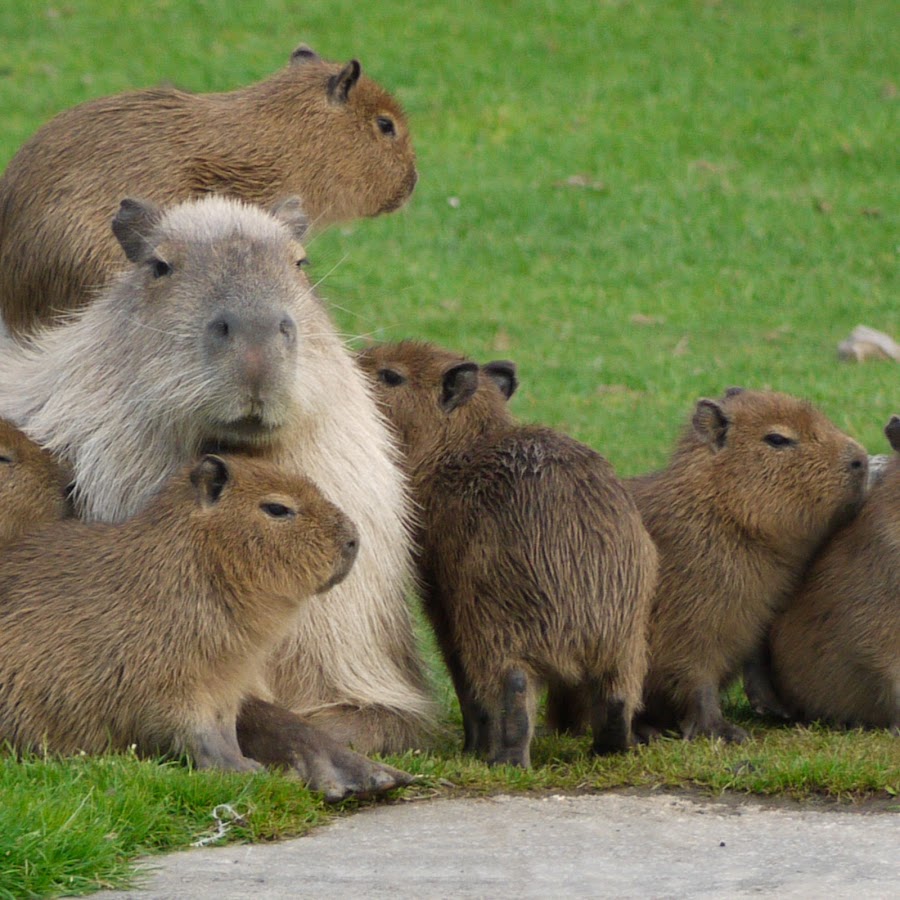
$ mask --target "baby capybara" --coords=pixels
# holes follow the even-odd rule
[[[632,741],[632,716],[638,707],[646,662],[645,627],[656,576],[656,553],[633,502],[606,460],[576,440],[546,428],[516,423],[505,404],[517,385],[513,363],[495,362],[481,367],[459,355],[424,343],[405,342],[368,348],[357,358],[374,383],[378,402],[397,432],[420,515],[417,531],[417,567],[425,604],[459,696],[466,733],[466,749],[483,753],[489,761],[528,766],[539,685],[550,680],[588,692],[595,753],[625,750]]]
[[[39,447],[9,421],[0,418],[0,544],[6,544],[25,532],[43,524],[57,521],[67,516],[70,511],[66,496],[71,473],[48,452]]]
[[[900,735],[900,417],[894,415],[884,430],[895,453],[854,520],[838,531],[813,563],[796,597],[774,623],[771,632],[772,667],[776,691],[791,712],[804,720],[823,719],[841,725],[889,728]]]
[[[247,458],[208,455],[173,478],[145,510],[124,523],[113,525],[68,520],[27,535],[4,550],[0,581],[0,739],[18,749],[66,754],[126,749],[132,745],[142,754],[187,753],[196,765],[247,771],[260,767],[241,753],[234,726],[241,699],[264,691],[264,663],[269,652],[290,629],[301,602],[332,587],[349,572],[358,550],[356,531],[349,519],[306,478],[285,476],[271,464]]]
[[[732,388],[720,400],[700,399],[666,470],[629,480],[628,484],[659,551],[660,579],[650,618],[649,639],[650,663],[646,680],[641,728],[646,735],[677,726],[686,738],[706,734],[740,742],[747,733],[723,717],[718,693],[736,678],[744,661],[755,652],[775,614],[788,601],[818,547],[856,510],[863,496],[867,472],[866,451],[806,402],[784,394]]]
[[[0,178],[0,312],[13,334],[34,330],[36,325],[91,301],[122,265],[121,253],[108,225],[124,196],[138,196],[166,206],[208,194],[227,195],[268,206],[285,195],[299,195],[315,229],[338,221],[390,212],[406,202],[418,179],[406,117],[396,100],[375,82],[362,75],[358,60],[343,64],[325,61],[303,44],[292,53],[289,65],[257,84],[224,93],[194,94],[167,86],[91,100],[60,113],[23,145]]]

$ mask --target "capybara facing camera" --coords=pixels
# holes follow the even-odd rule
[[[426,343],[406,342],[369,347],[358,354],[359,364],[372,380],[379,403],[397,432],[420,516],[415,533],[417,568],[426,608],[457,691],[464,720],[466,749],[483,753],[490,762],[528,766],[539,686],[550,680],[588,691],[595,753],[625,750],[632,741],[632,716],[638,707],[646,662],[645,627],[656,576],[656,552],[631,498],[606,460],[582,444],[550,429],[516,423],[505,404],[516,387],[515,367],[507,361],[481,365]]]
[[[140,754],[188,753],[196,766],[249,771],[259,767],[239,749],[234,722],[244,696],[264,694],[265,657],[290,629],[299,606],[313,594],[325,592],[346,577],[357,555],[357,532],[351,521],[306,478],[284,475],[269,463],[249,458],[208,455],[173,478],[143,511],[121,524],[87,523],[72,519],[39,530],[6,547],[0,581],[0,627],[4,644],[0,662],[0,738],[18,749],[66,754],[126,749],[134,745]]]

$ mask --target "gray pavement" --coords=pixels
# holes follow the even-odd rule
[[[795,806],[775,808],[754,802],[702,802],[673,795],[600,795],[458,799],[381,804],[339,820],[304,837],[269,845],[237,845],[188,851],[148,860],[142,889],[131,892],[102,892],[95,897],[146,900],[328,897],[391,898],[511,898],[572,897],[661,898],[703,897],[718,898],[773,897],[872,900],[900,897],[900,817],[895,812],[863,813]]]

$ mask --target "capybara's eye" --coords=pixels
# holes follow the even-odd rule
[[[151,268],[154,278],[161,278],[171,273],[172,269],[171,265],[163,260],[155,258],[150,261]]]
[[[795,445],[796,441],[791,438],[777,432],[773,432],[765,435],[764,440],[767,444],[775,448],[781,448]]]
[[[291,517],[295,515],[295,511],[289,507],[279,503],[265,502],[260,504],[260,508],[269,516],[276,518],[280,518]]]
[[[13,464],[13,459],[9,456],[0,453],[0,464]]]
[[[379,370],[377,374],[380,381],[389,386],[394,387],[403,384],[406,380],[402,375],[394,370],[385,368]]]
[[[308,267],[310,263],[308,257],[304,257],[297,260],[295,264],[298,269],[302,269]]]
[[[378,116],[376,119],[376,124],[383,135],[390,136],[395,136],[396,132],[394,121],[390,117],[384,116]]]

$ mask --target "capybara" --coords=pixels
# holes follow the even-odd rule
[[[267,457],[290,472],[307,475],[355,523],[360,533],[360,555],[349,577],[331,592],[328,604],[306,604],[298,614],[292,636],[274,652],[267,670],[267,686],[277,703],[326,728],[331,737],[362,752],[403,749],[419,743],[433,716],[407,602],[411,579],[405,484],[389,429],[377,411],[364,374],[359,371],[305,275],[304,218],[296,200],[284,200],[273,213],[228,197],[211,196],[163,210],[147,202],[124,200],[112,226],[131,263],[97,300],[63,325],[45,329],[0,353],[0,409],[44,447],[72,462],[75,507],[84,519],[115,523],[141,510],[172,473],[202,452],[248,452]],[[287,717],[263,704],[242,712],[237,730],[249,742],[257,732],[270,736],[249,755],[293,761],[294,751],[277,745]],[[318,772],[319,738],[310,749]],[[352,783],[369,783],[368,776],[349,774]]]
[[[632,716],[639,704],[646,663],[646,623],[656,578],[656,550],[625,487],[605,459],[581,443],[548,428],[516,423],[505,404],[517,385],[514,365],[506,361],[479,366],[462,356],[425,343],[409,341],[367,348],[356,357],[376,386],[378,401],[397,431],[410,476],[412,496],[421,513],[416,535],[417,567],[425,604],[459,696],[466,733],[466,749],[483,753],[489,761],[528,766],[539,686],[551,680],[589,693],[593,748],[597,754],[625,750],[632,741]]]
[[[401,206],[412,193],[418,175],[405,114],[387,91],[363,75],[356,59],[345,65],[323,60],[303,44],[293,52],[288,66],[257,84],[223,94],[194,94],[168,87],[143,90],[92,100],[58,114],[21,147],[0,178],[0,311],[13,334],[32,330],[35,325],[90,301],[121,266],[121,253],[108,227],[122,197],[139,196],[165,206],[214,192],[269,206],[281,196],[299,195],[314,228],[348,219],[388,212]]]
[[[120,524],[87,523],[73,519],[46,527],[4,548],[0,579],[0,633],[4,634],[0,663],[0,738],[17,749],[65,754],[124,750],[133,745],[140,754],[187,753],[196,766],[252,771],[260,765],[241,754],[236,735],[236,715],[243,695],[264,693],[263,673],[268,652],[290,629],[298,609],[311,595],[325,592],[348,574],[357,553],[357,533],[349,519],[306,478],[284,475],[272,464],[250,458],[207,456],[175,476],[139,514]]]
[[[861,503],[867,475],[866,451],[806,402],[784,394],[732,388],[720,400],[699,399],[666,470],[627,480],[659,553],[660,579],[650,619],[648,668],[641,725],[646,733],[676,727],[688,738],[697,735],[718,736],[731,741],[744,740],[747,732],[722,717],[719,695],[761,643],[771,620],[792,594],[816,550]]]
[[[32,441],[9,421],[0,419],[0,545],[4,545],[30,529],[65,518],[70,513],[67,497],[71,474],[48,453]]]
[[[855,518],[836,533],[812,564],[796,597],[772,625],[771,636],[772,665],[776,692],[792,713],[805,720],[823,719],[841,725],[889,728],[900,735],[900,417],[893,416],[884,430],[895,452]]]

